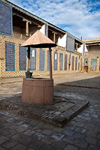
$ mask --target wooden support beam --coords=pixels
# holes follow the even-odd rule
[[[76,51],[77,53],[78,45],[78,44],[76,44]]]
[[[29,34],[29,24],[27,20],[26,22],[26,36],[30,35]]]
[[[52,50],[50,46],[49,49],[49,62],[50,74],[50,78],[52,81],[52,63],[51,52]]]
[[[54,32],[54,44],[56,41],[56,34]]]
[[[28,47],[27,52],[27,71],[31,70],[30,69],[30,47]]]

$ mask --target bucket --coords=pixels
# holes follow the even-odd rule
[[[32,76],[32,72],[25,72],[26,76],[26,78],[31,78]]]

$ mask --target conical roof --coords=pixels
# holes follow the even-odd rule
[[[29,47],[40,48],[44,48],[53,47],[57,46],[54,42],[42,33],[38,30],[29,38],[29,39],[24,42],[21,46],[27,47],[31,46]]]

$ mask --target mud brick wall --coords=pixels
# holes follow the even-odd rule
[[[99,45],[97,46],[88,46],[88,53],[87,51],[85,55],[88,56],[100,56],[100,46]]]
[[[100,70],[100,56],[94,56],[96,55],[92,56],[94,55],[90,56],[87,56],[81,57],[82,63],[81,70],[82,72],[86,72],[85,68],[87,65],[87,72],[92,72],[90,73],[94,72],[94,73],[98,72],[99,74]],[[86,62],[87,60],[87,64]]]
[[[22,38],[18,38],[2,35],[0,35],[0,77],[10,77],[25,76],[25,72],[26,72],[25,68],[27,65],[27,55],[25,51],[24,53],[23,48],[20,47],[20,45],[26,40],[20,39]],[[65,48],[58,46],[53,48],[52,49],[52,64],[53,74],[58,74],[72,72],[78,72],[81,70],[75,70],[75,66],[73,71],[72,68],[72,61],[69,68],[69,55],[71,58],[71,62],[72,60],[72,56],[77,57],[77,61],[79,59],[79,55],[78,55],[71,53],[71,54],[65,51]],[[49,57],[48,48],[43,49],[45,54],[44,57],[45,60],[42,62],[44,66],[44,70],[40,71],[40,64],[41,66],[40,59],[40,50],[38,47],[35,52],[35,57],[32,57],[31,61],[31,65],[30,69],[31,69],[33,73],[33,77],[35,75],[42,75],[49,74]],[[6,47],[5,49],[6,42],[13,44],[11,43],[13,43],[15,47],[14,48],[14,65],[15,69],[11,71],[6,71],[6,62],[7,64],[6,57]],[[54,54],[57,53],[57,57],[56,64],[57,66],[55,71],[54,69],[55,62],[55,58]],[[60,59],[60,54],[62,57],[61,61]],[[26,61],[25,58],[25,53],[26,55]],[[74,61],[74,66],[75,64],[75,59]],[[63,70],[60,70],[60,66],[61,68]],[[21,48],[22,49],[22,53],[21,50]],[[22,56],[23,53],[23,58]],[[32,66],[33,63],[33,68]],[[77,64],[78,66],[78,63]]]

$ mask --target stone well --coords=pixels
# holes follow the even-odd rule
[[[36,78],[35,79],[29,78],[23,78],[23,83],[22,92],[22,96],[21,98],[23,102],[25,102],[37,104],[47,104],[53,102],[54,96],[53,80],[54,79],[50,80],[52,79],[42,79],[38,78],[40,79]]]

